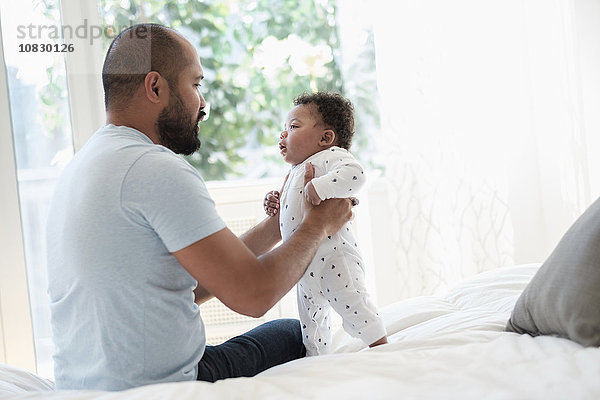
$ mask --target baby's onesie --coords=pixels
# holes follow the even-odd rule
[[[351,335],[362,340],[367,346],[386,335],[386,331],[374,305],[369,300],[365,285],[363,264],[356,241],[348,223],[338,232],[324,240],[304,275],[297,284],[298,304],[303,336],[303,341],[309,356],[328,353],[331,346],[331,326],[329,312],[331,306],[342,318],[344,329]],[[315,154],[307,159],[303,163],[292,167],[281,196],[279,221],[283,241],[287,240],[296,230],[303,218],[304,174],[304,164],[309,162],[315,167],[315,177],[312,181],[317,193],[322,200],[330,198],[345,198],[355,196],[366,180],[362,167],[347,150],[337,147],[333,147]]]

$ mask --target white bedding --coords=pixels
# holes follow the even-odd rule
[[[419,297],[394,304],[381,310],[389,335],[390,344],[367,350],[361,343],[338,331],[334,338],[335,354],[298,360],[272,369],[252,378],[231,379],[215,383],[191,382],[153,385],[121,392],[74,391],[53,392],[49,382],[7,366],[0,365],[0,398],[45,399],[119,400],[128,399],[220,399],[224,398],[259,399],[355,398],[384,399],[600,399],[600,349],[583,347],[569,340],[552,337],[532,337],[503,331],[517,297],[538,268],[539,263],[498,269],[481,274],[455,287],[444,296]]]

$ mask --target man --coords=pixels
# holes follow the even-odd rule
[[[199,148],[198,125],[204,115],[205,100],[199,92],[203,71],[194,47],[175,31],[159,25],[143,24],[128,28],[115,39],[108,50],[103,68],[103,81],[108,124],[95,133],[65,169],[57,185],[48,218],[48,291],[51,303],[56,388],[61,389],[94,389],[117,390],[153,383],[199,379],[209,381],[239,376],[252,376],[272,366],[301,357],[305,354],[298,320],[273,321],[218,346],[206,347],[204,329],[197,305],[214,295],[234,311],[254,317],[263,316],[301,277],[323,239],[337,230],[352,217],[351,202],[347,199],[330,200],[316,207],[308,205],[302,224],[290,240],[272,251],[280,236],[277,218],[268,218],[239,238],[228,229],[218,215],[199,173],[176,154],[191,154]],[[312,171],[307,170],[306,179],[312,178]]]

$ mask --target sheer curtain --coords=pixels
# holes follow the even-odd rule
[[[382,119],[382,134],[378,139],[379,150],[384,154],[389,193],[390,240],[394,255],[385,269],[385,283],[378,290],[398,299],[439,291],[471,275],[485,270],[518,263],[543,261],[568,227],[599,193],[594,183],[598,145],[600,75],[600,2],[593,0],[505,0],[499,1],[461,0],[424,0],[418,1],[378,2],[374,27],[378,81]]]

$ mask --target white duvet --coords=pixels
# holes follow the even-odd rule
[[[231,379],[215,383],[189,382],[152,385],[122,392],[75,391],[52,391],[51,383],[20,370],[0,365],[0,398],[39,399],[88,399],[92,400],[153,399],[335,399],[339,398],[368,399],[600,399],[600,349],[583,347],[569,340],[552,337],[532,337],[503,331],[517,298],[540,264],[501,268],[481,274],[455,287],[444,296],[419,297],[397,303],[381,310],[389,335],[390,344],[367,350],[361,343],[338,331],[334,339],[335,354],[302,359],[269,370],[255,377]]]

